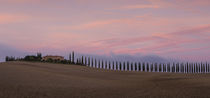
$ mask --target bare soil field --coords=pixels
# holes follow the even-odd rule
[[[210,98],[210,74],[196,74],[164,73],[134,72],[130,72],[112,71],[100,69],[96,69],[83,66],[72,65],[54,64],[46,63],[14,62],[7,62],[5,63],[0,63],[0,98]]]

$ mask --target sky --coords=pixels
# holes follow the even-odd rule
[[[167,58],[177,58],[185,60],[208,61],[210,60],[210,2],[209,0],[0,0],[0,48],[7,48],[9,47],[26,52],[59,53],[66,53],[73,50],[80,53],[89,54],[108,55],[112,54],[147,55],[155,55]],[[3,54],[7,54],[11,51],[7,51]]]

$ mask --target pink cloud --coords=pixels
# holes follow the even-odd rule
[[[156,5],[142,4],[138,4],[140,5],[129,5],[123,6],[117,9],[139,9],[152,8],[160,8],[160,6]]]
[[[19,14],[6,14],[0,13],[0,24],[5,24],[19,22],[23,21],[28,19],[28,16]]]
[[[85,30],[89,29],[104,28],[106,26],[114,25],[119,24],[132,24],[136,22],[136,18],[135,17],[133,18],[128,18],[112,19],[98,20],[94,20],[90,22],[83,23],[76,25],[67,25],[59,27],[54,27],[62,30]],[[145,15],[144,17],[146,17]]]
[[[194,13],[206,15],[206,13],[202,12],[203,11],[198,8],[202,7],[207,6],[210,6],[210,4],[209,0],[190,0],[192,1],[184,0],[174,0],[170,1],[162,0],[148,0],[153,4],[155,4],[161,6],[161,8],[173,8],[183,11],[191,12]]]
[[[178,32],[166,33],[157,33],[150,36],[141,37],[125,38],[116,38],[101,40],[90,42],[90,47],[92,46],[94,47],[97,49],[107,49],[114,50],[114,52],[119,53],[141,53],[150,53],[154,52],[158,54],[163,53],[165,53],[171,51],[177,51],[173,49],[182,48],[183,47],[179,45],[188,44],[195,44],[202,43],[210,40],[206,39],[208,38],[198,39],[188,37],[184,37],[187,36],[198,35],[202,37],[205,37],[205,35],[209,29],[209,25],[204,25],[202,26],[195,27],[187,30],[182,30]],[[152,42],[152,43],[140,48],[129,49],[123,48],[125,49],[115,48],[121,46],[126,46],[139,43],[144,43],[147,42]],[[178,49],[177,52],[182,52]],[[184,52],[184,51],[185,50],[181,51]],[[194,49],[193,47],[192,50]],[[203,49],[202,47],[201,49]],[[186,36],[183,36],[184,35]]]
[[[42,1],[42,3],[46,1],[49,1],[47,0],[4,0],[1,2],[8,3],[12,3],[15,4],[13,3],[17,4],[28,3],[41,3]]]

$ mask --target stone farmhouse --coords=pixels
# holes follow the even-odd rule
[[[64,57],[62,56],[58,56],[46,55],[48,56],[44,56],[42,59],[42,61],[46,61],[50,59],[52,60],[56,60],[60,61],[64,60]]]

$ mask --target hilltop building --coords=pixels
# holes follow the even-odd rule
[[[42,59],[42,61],[46,61],[50,59],[52,60],[56,60],[60,61],[64,60],[64,57],[62,56],[58,56],[46,55],[48,56],[44,56]]]

